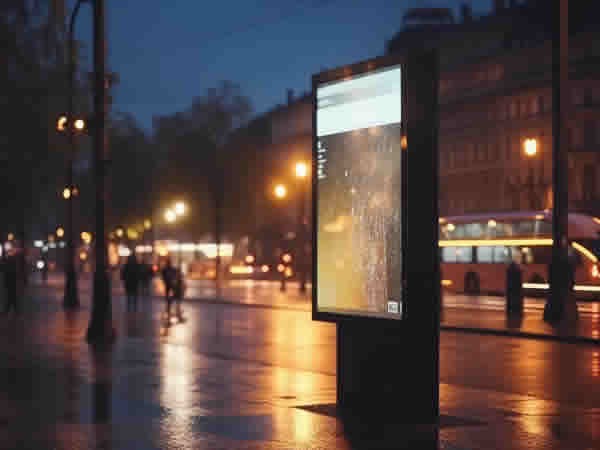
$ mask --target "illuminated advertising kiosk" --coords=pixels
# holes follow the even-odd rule
[[[399,56],[387,56],[323,72],[313,78],[313,319],[337,322],[337,349],[338,405],[356,412],[377,409],[382,413],[425,423],[435,421],[438,415],[439,269],[437,242],[438,237],[437,96],[437,55],[433,52],[416,52]]]

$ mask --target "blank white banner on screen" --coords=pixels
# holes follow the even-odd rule
[[[318,137],[401,122],[401,70],[399,66],[333,84],[321,86],[317,90],[317,107],[318,111],[317,130]]]

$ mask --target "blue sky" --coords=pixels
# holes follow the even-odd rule
[[[225,78],[239,83],[244,94],[251,98],[256,113],[262,112],[285,100],[286,89],[291,88],[300,93],[310,88],[310,75],[321,70],[373,57],[383,53],[385,42],[400,28],[401,18],[406,8],[417,6],[459,6],[460,0],[223,0],[210,2],[199,0],[106,0],[108,11],[107,25],[110,69],[119,74],[120,81],[116,89],[114,111],[131,112],[146,129],[150,129],[153,115],[167,114],[186,108],[193,98]],[[90,7],[83,5],[77,26],[79,38],[91,49]],[[488,10],[492,0],[470,0],[476,11]]]

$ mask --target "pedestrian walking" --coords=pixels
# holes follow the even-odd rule
[[[12,309],[16,314],[17,310],[18,287],[19,281],[19,265],[16,254],[13,249],[8,255],[3,265],[4,284],[6,296],[6,303],[4,312],[7,313]]]
[[[183,299],[185,295],[186,285],[185,278],[182,269],[176,269],[177,274],[174,289],[173,296],[176,302],[177,306],[177,313],[180,317],[182,312],[181,309],[181,304]]]
[[[141,273],[140,280],[141,294],[145,299],[150,297],[152,278],[153,278],[153,272],[152,265],[147,263],[143,263],[145,264],[141,264]]]
[[[128,258],[126,263],[123,268],[121,274],[121,278],[124,284],[127,300],[127,310],[137,310],[137,303],[138,291],[140,280],[140,268],[138,263],[134,254],[131,254]]]
[[[170,316],[170,312],[171,304],[174,298],[175,292],[174,293],[177,280],[177,271],[169,258],[161,272],[162,279],[164,285],[165,293],[166,311],[168,316]]]

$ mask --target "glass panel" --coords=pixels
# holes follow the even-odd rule
[[[480,263],[492,263],[493,261],[493,248],[495,247],[487,246],[483,246],[481,247],[477,247],[476,251],[477,253],[477,262]]]
[[[510,249],[508,247],[504,246],[494,246],[493,249],[493,259],[494,263],[510,263],[511,259]]]
[[[456,262],[463,263],[469,263],[473,262],[473,248],[471,247],[457,247],[456,250]]]
[[[442,262],[446,263],[455,262],[456,262],[456,247],[443,247],[442,250]]]

